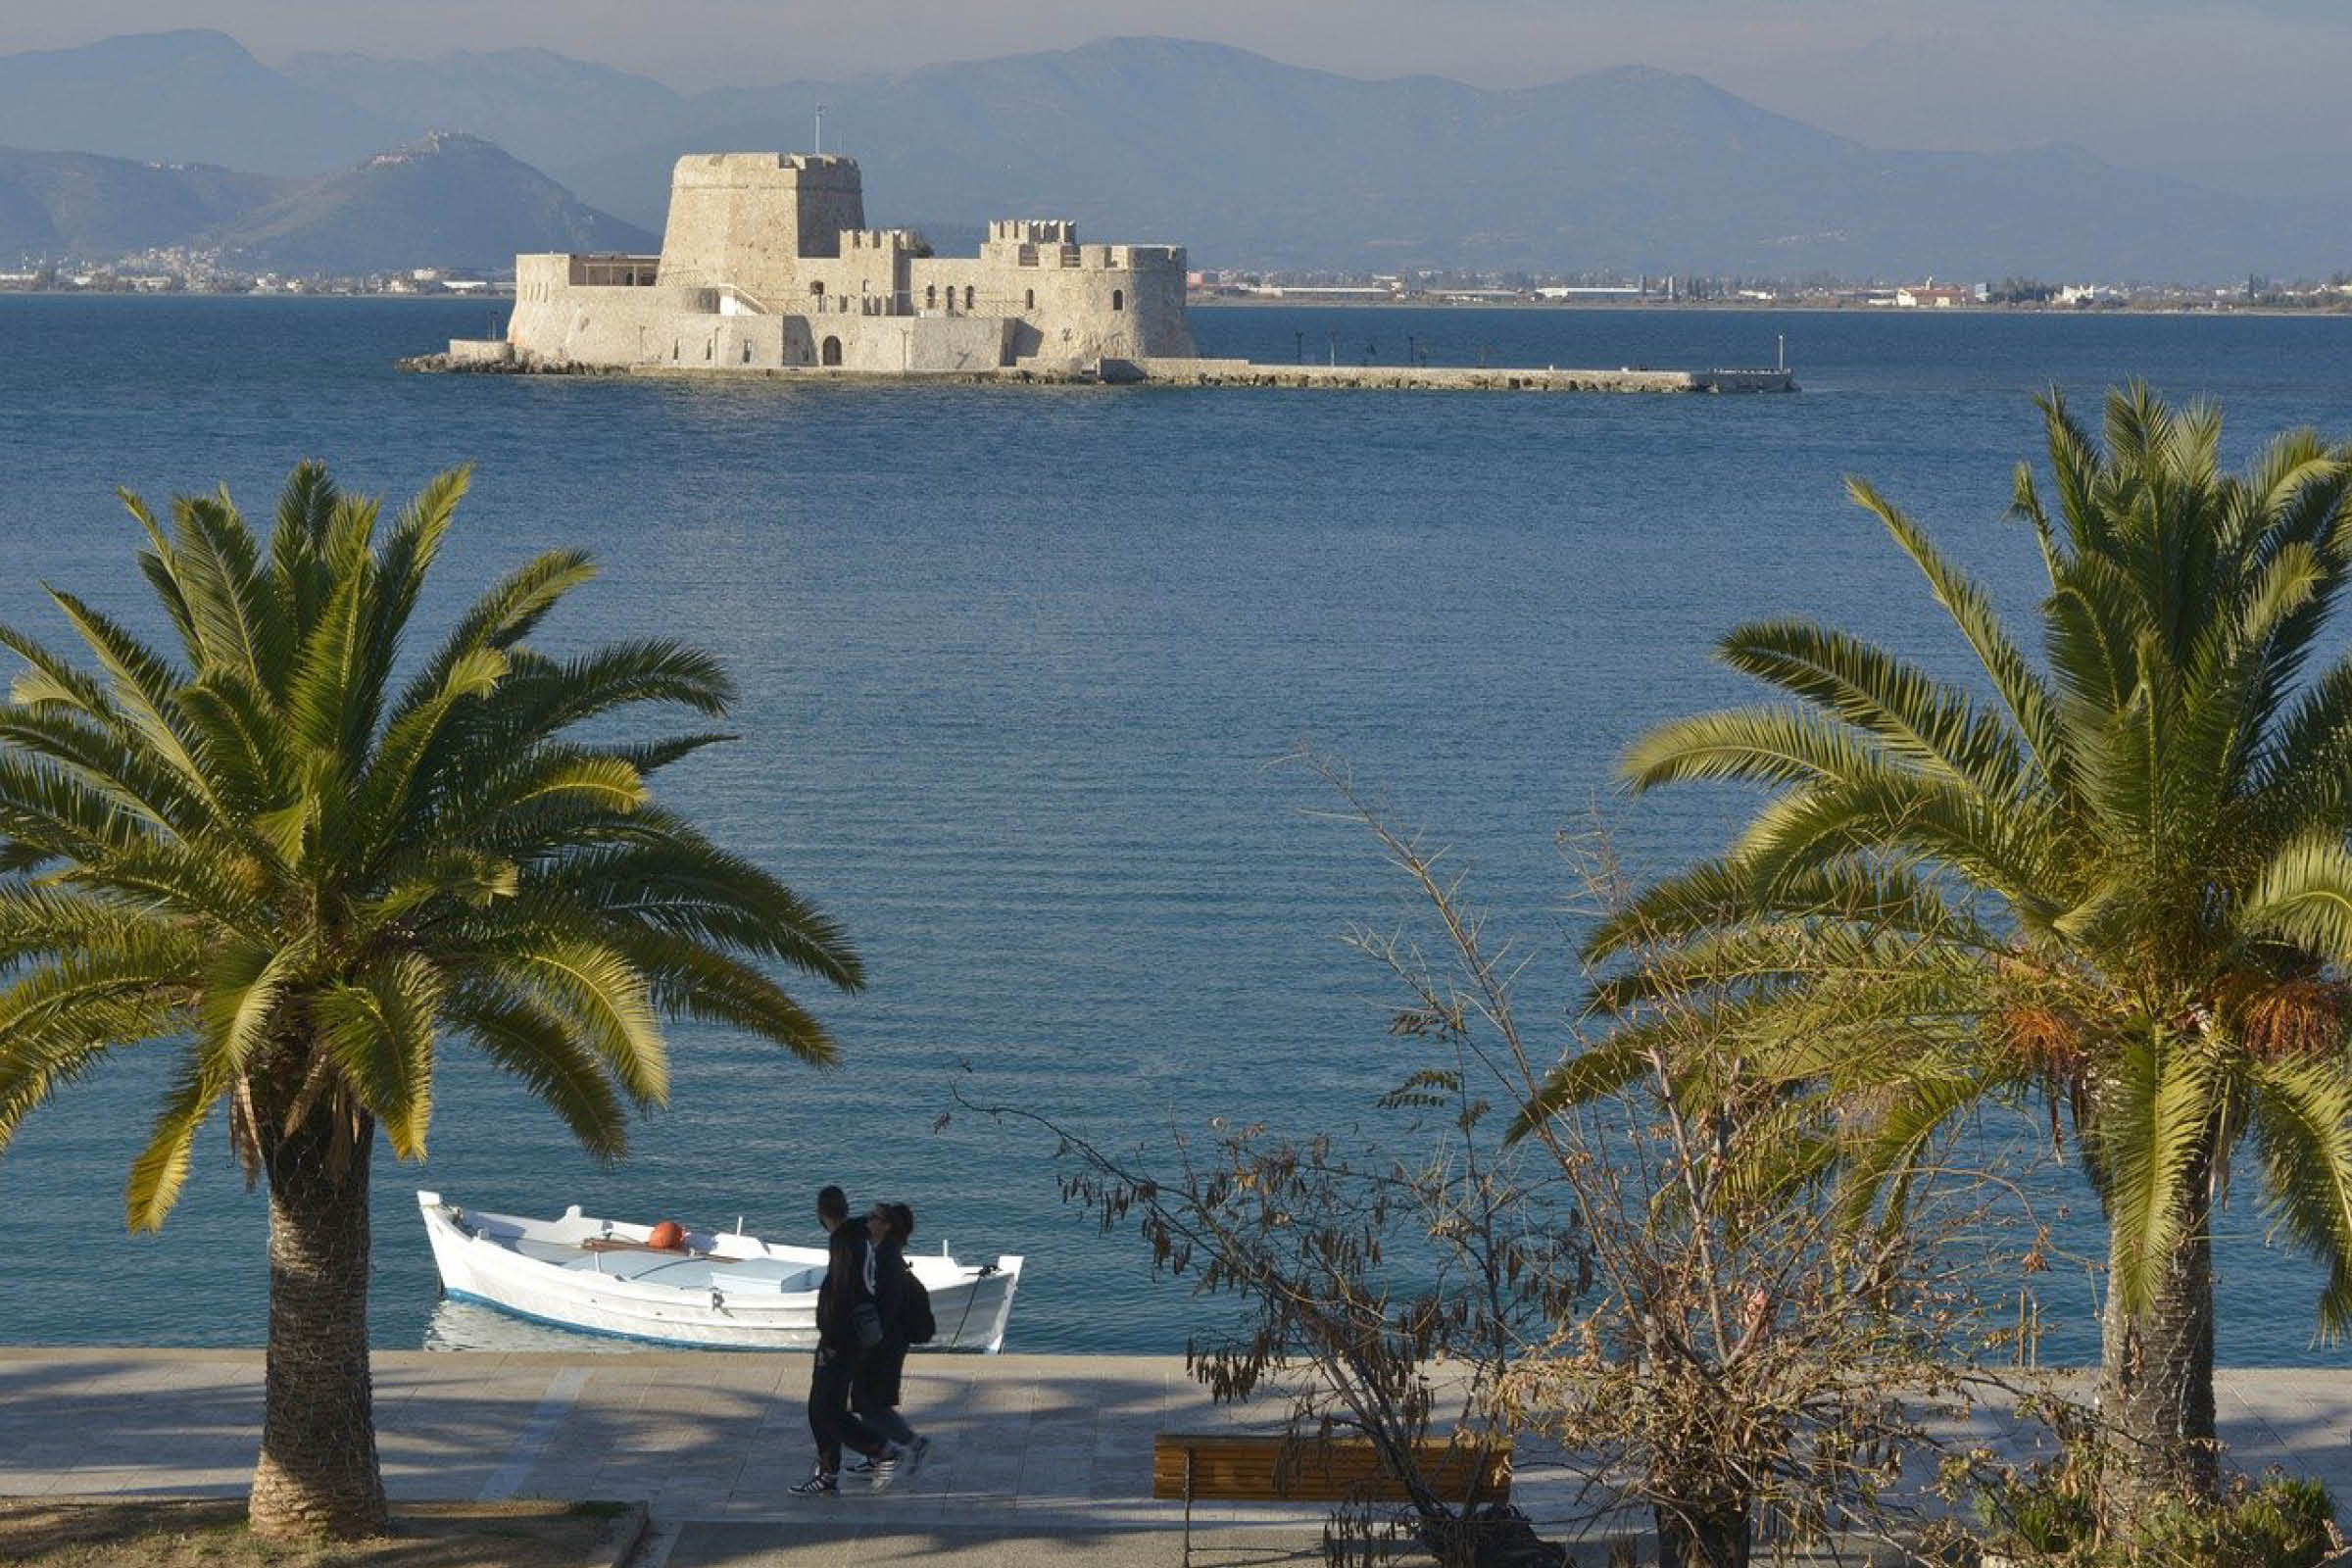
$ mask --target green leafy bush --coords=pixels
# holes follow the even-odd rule
[[[2095,1497],[2098,1460],[2071,1447],[2058,1461],[2034,1468],[1985,1497],[1985,1512],[1994,1529],[1985,1555],[2035,1568],[2318,1568],[2344,1547],[2330,1494],[2322,1483],[2269,1472],[2258,1485],[2240,1476],[2219,1504],[2167,1503],[2136,1520],[2129,1538],[2102,1534]]]
[[[2112,1561],[2134,1568],[2312,1568],[2329,1558],[2339,1544],[2331,1499],[2325,1486],[2313,1480],[2288,1478],[2273,1471],[2259,1486],[2248,1487],[2242,1477],[2223,1504],[2212,1508],[2171,1503],[2143,1519],[2133,1540]]]

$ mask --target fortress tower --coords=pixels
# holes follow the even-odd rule
[[[758,297],[785,300],[799,294],[800,260],[839,258],[844,233],[864,229],[861,174],[855,161],[838,155],[723,153],[689,155],[676,164],[661,260],[664,283],[709,287],[731,284]]]

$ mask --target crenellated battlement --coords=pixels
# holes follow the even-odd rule
[[[844,178],[855,184],[862,179],[857,161],[842,155],[760,152],[689,154],[681,157],[673,167],[672,186],[699,178],[735,178],[791,173],[805,180],[822,181]]]
[[[999,266],[1021,269],[1065,270],[1123,272],[1184,270],[1186,253],[1183,247],[1030,241],[993,238],[982,246],[982,259]]]
[[[855,230],[841,235],[841,242],[845,250],[924,252],[928,252],[928,245],[917,231],[905,228]]]
[[[1068,245],[1077,243],[1077,226],[1074,221],[1066,220],[1004,219],[991,220],[988,235],[989,242],[1037,245]]]

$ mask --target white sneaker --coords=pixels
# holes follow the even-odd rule
[[[872,1475],[896,1465],[910,1475],[918,1467],[931,1444],[926,1437],[917,1434],[909,1444],[894,1446],[893,1450],[880,1457],[860,1457],[843,1467],[848,1474]]]

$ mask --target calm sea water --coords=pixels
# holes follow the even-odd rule
[[[448,1064],[426,1165],[377,1164],[375,1336],[384,1347],[499,1341],[495,1321],[442,1311],[411,1191],[425,1185],[477,1206],[671,1216],[798,1235],[817,1184],[913,1202],[923,1245],[1030,1258],[1010,1343],[1026,1350],[1166,1350],[1212,1317],[1059,1200],[1047,1140],[949,1110],[952,1085],[1060,1115],[1115,1146],[1228,1117],[1346,1125],[1406,1065],[1383,1030],[1391,991],[1340,939],[1404,912],[1392,877],[1302,772],[1268,764],[1304,741],[1342,760],[1464,868],[1495,919],[1554,956],[1572,934],[1554,836],[1599,802],[1627,855],[1653,868],[1719,844],[1738,802],[1697,792],[1628,803],[1609,790],[1611,759],[1647,723],[1743,695],[1705,656],[1714,635],[1755,613],[1816,613],[1888,640],[1956,674],[1965,666],[1907,564],[1839,492],[1847,472],[1878,481],[2023,612],[2037,569],[2030,538],[2001,520],[2012,464],[2034,453],[2033,391],[2059,382],[2086,405],[2124,376],[2226,401],[2233,452],[2291,422],[2352,435],[2352,321],[1644,313],[1201,311],[1205,353],[1309,357],[1569,366],[1765,364],[1786,332],[1802,396],[1694,399],[873,386],[809,388],[395,375],[391,359],[484,327],[472,304],[21,299],[0,300],[0,620],[67,637],[39,585],[52,580],[149,623],[115,485],[161,495],[223,482],[258,513],[296,459],[326,457],[346,486],[401,494],[460,461],[480,469],[425,619],[536,549],[589,545],[606,567],[552,638],[674,631],[719,651],[742,684],[741,743],[675,771],[672,797],[849,923],[874,982],[854,1002],[811,995],[845,1044],[845,1068],[822,1076],[717,1033],[679,1031],[672,1108],[639,1126],[628,1163],[601,1170],[517,1090],[460,1058]],[[154,1104],[160,1062],[127,1059],[64,1093],[0,1156],[0,1342],[255,1345],[264,1334],[264,1211],[214,1142],[163,1236],[125,1236],[120,1190]],[[2310,1360],[2311,1271],[2267,1248],[2244,1183],[2224,1250],[2223,1355],[2239,1363]],[[2044,1278],[2057,1358],[2089,1348],[2090,1285]],[[1531,980],[1530,1010],[1554,1016],[1572,978],[1558,965]]]

